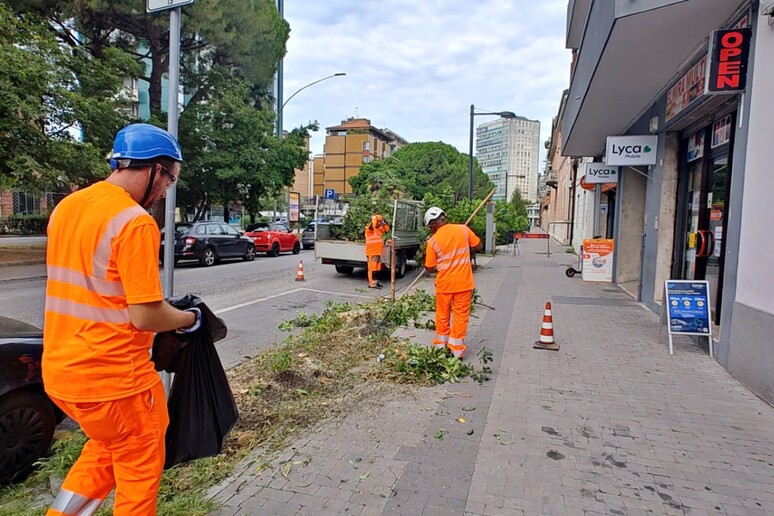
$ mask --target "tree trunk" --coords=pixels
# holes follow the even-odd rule
[[[162,67],[162,58],[154,51],[151,56],[152,66],[149,87],[149,95],[151,112],[160,112],[161,108],[162,84],[162,78],[164,71]]]

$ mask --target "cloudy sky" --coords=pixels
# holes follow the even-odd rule
[[[569,86],[570,51],[564,48],[567,0],[285,0],[285,17],[292,28],[284,64],[284,100],[304,85],[337,72],[345,72],[347,76],[332,78],[305,89],[288,102],[284,110],[284,128],[289,129],[312,120],[320,122],[321,130],[313,134],[311,145],[313,153],[322,153],[326,128],[353,116],[368,118],[375,127],[391,129],[411,142],[426,141],[444,141],[467,153],[469,133],[469,110],[472,103],[479,111],[509,111],[541,122],[541,142],[550,136],[551,119],[557,112],[561,91]],[[497,117],[476,116],[476,126]]]

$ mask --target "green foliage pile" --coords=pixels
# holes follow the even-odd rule
[[[374,196],[361,196],[355,197],[351,200],[345,217],[341,226],[337,227],[332,225],[331,228],[333,234],[335,228],[336,234],[335,238],[343,240],[354,241],[365,241],[365,236],[364,231],[372,216],[377,213],[382,215],[388,222],[392,220],[393,204],[393,200],[383,195],[378,194]]]

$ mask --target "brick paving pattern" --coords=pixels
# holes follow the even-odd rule
[[[416,394],[387,402],[378,412],[354,413],[340,421],[324,423],[291,445],[274,463],[275,467],[258,472],[255,464],[247,460],[236,474],[211,491],[222,506],[217,515],[299,514],[554,515],[726,514],[731,515],[774,515],[774,409],[756,397],[688,339],[676,342],[676,355],[668,356],[665,330],[660,328],[658,316],[635,302],[613,285],[584,283],[579,277],[565,278],[563,265],[575,264],[575,257],[561,253],[543,254],[545,241],[520,241],[521,256],[497,255],[475,274],[482,300],[497,310],[477,308],[468,336],[468,360],[479,366],[475,354],[484,345],[495,353],[492,380],[480,386],[472,381],[416,390]],[[545,301],[552,301],[554,329],[560,351],[533,350],[532,344],[538,337]],[[297,462],[286,479],[276,466],[287,459]]]

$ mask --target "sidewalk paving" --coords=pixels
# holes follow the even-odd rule
[[[378,409],[354,413],[339,421],[323,423],[294,442],[268,469],[260,469],[256,459],[247,459],[233,475],[210,492],[222,506],[217,515],[300,514],[420,514],[424,515],[567,514],[708,514],[761,515],[774,513],[774,409],[755,396],[689,340],[677,342],[675,356],[668,356],[666,334],[660,329],[658,316],[634,301],[613,284],[586,284],[578,277],[566,278],[563,265],[576,264],[576,256],[555,252],[547,258],[543,241],[521,241],[519,256],[500,254],[481,266],[475,277],[483,302],[497,309],[478,308],[468,333],[468,360],[478,366],[476,354],[484,345],[495,353],[492,380],[480,386],[473,381],[416,390],[416,394],[388,401]],[[552,301],[555,332],[560,351],[534,350],[546,301]],[[286,479],[277,465],[286,460],[296,461]],[[417,286],[430,290],[430,279]]]

